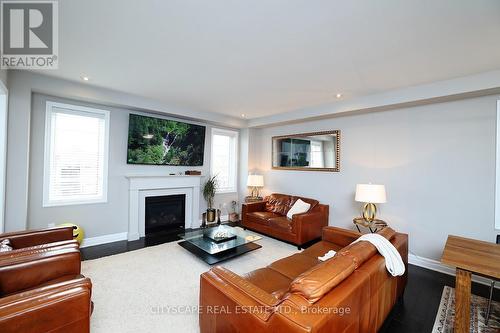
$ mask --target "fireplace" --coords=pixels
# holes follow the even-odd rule
[[[185,216],[186,194],[178,194],[176,195],[170,195],[146,197],[145,200],[145,235],[161,232],[171,232],[182,231],[185,226]]]

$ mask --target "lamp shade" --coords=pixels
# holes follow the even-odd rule
[[[264,185],[264,179],[262,175],[248,175],[247,186],[252,187],[263,187]]]
[[[356,190],[355,201],[359,202],[372,203],[386,203],[386,191],[384,185],[370,184],[356,184]]]

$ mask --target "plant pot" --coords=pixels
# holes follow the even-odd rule
[[[207,222],[209,223],[213,223],[216,219],[216,210],[212,208],[208,209],[207,210]]]

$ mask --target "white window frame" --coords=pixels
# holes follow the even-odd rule
[[[500,100],[497,101],[496,124],[496,170],[495,203],[495,229],[500,230]]]
[[[43,200],[43,207],[49,207],[75,205],[105,203],[107,202],[108,182],[109,139],[110,133],[110,112],[105,110],[57,102],[47,101],[46,104],[45,131],[44,158]],[[51,140],[52,124],[51,117],[54,108],[65,109],[70,113],[84,115],[85,113],[96,114],[103,116],[105,121],[104,150],[103,173],[103,192],[102,197],[95,199],[61,200],[49,200],[50,165],[51,151]]]
[[[237,193],[238,183],[238,156],[239,136],[239,132],[232,130],[222,129],[213,127],[211,130],[211,150],[210,169],[210,173],[213,177],[213,164],[214,158],[213,139],[214,135],[223,135],[232,137],[234,140],[233,155],[233,159],[231,162],[232,165],[234,165],[234,187],[231,188],[217,189],[216,193],[220,194],[227,193]]]

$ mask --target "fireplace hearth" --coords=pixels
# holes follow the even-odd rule
[[[145,232],[146,236],[160,232],[182,232],[185,227],[185,207],[186,195],[182,194],[177,195],[171,195],[147,197],[145,199]]]

